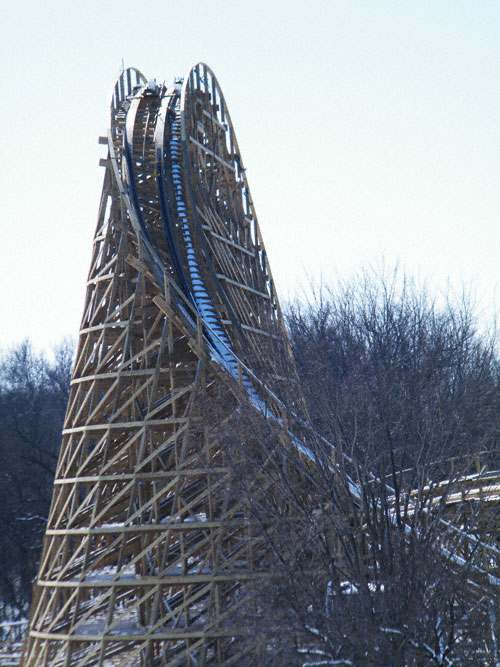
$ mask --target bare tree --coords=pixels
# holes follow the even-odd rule
[[[412,280],[396,275],[389,279],[366,273],[352,285],[340,286],[337,290],[322,288],[315,300],[305,305],[296,304],[289,308],[288,320],[292,344],[301,381],[316,429],[332,441],[340,440],[356,460],[369,460],[373,472],[400,470],[457,456],[469,456],[490,451],[494,454],[498,445],[500,417],[499,367],[494,338],[479,334],[470,303],[465,299],[455,305],[449,301],[441,309]]]
[[[61,437],[61,432],[67,401],[73,350],[72,342],[66,341],[54,349],[54,361],[49,361],[42,355],[36,353],[29,342],[25,341],[2,355],[0,366],[0,458],[2,463],[0,477],[0,499],[2,510],[0,516],[0,613],[10,618],[22,617],[27,611],[31,594],[32,579],[35,575],[52,491],[52,485]]]
[[[286,444],[277,437],[272,424],[242,408],[233,423],[227,423],[219,436],[228,450],[233,449],[235,487],[267,546],[262,553],[271,576],[255,584],[254,597],[260,601],[259,613],[247,620],[268,639],[270,664],[310,665],[459,665],[498,664],[497,646],[499,590],[495,572],[500,564],[497,539],[498,508],[480,493],[473,493],[488,468],[498,467],[497,445],[500,422],[499,375],[494,342],[479,334],[467,302],[458,308],[448,304],[439,309],[407,279],[398,292],[392,284],[367,280],[340,293],[324,291],[316,303],[290,308],[289,319],[292,344],[314,424],[334,445],[333,449],[322,437],[304,434],[308,457],[291,438]],[[257,454],[258,447],[248,445],[249,433],[263,444],[266,455]]]

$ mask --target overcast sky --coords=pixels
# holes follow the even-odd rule
[[[347,277],[362,267],[399,262],[408,272],[426,280],[437,294],[449,283],[458,292],[463,282],[472,286],[487,317],[500,300],[500,2],[475,0],[312,0],[301,2],[269,0],[233,1],[160,1],[40,2],[20,0],[3,5],[0,49],[2,96],[1,114],[0,213],[1,234],[0,347],[29,337],[42,348],[66,335],[77,336],[104,169],[97,167],[106,147],[97,145],[98,135],[106,133],[109,95],[122,61],[161,81],[184,75],[196,61],[209,63],[221,84],[235,127],[278,291],[285,299],[312,278]]]

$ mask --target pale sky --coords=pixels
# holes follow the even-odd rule
[[[347,278],[362,267],[399,262],[409,273],[424,279],[437,294],[449,284],[459,292],[463,283],[471,285],[487,318],[500,302],[500,2],[476,0],[311,0],[307,2],[192,0],[70,2],[20,0],[3,5],[0,50],[2,97],[1,115],[0,216],[2,235],[0,309],[0,348],[29,337],[41,348],[78,333],[104,169],[97,166],[106,148],[97,144],[98,136],[106,133],[109,95],[122,61],[161,81],[184,75],[195,62],[204,61],[214,70],[223,91],[234,123],[275,281],[283,299],[301,289],[310,278]]]

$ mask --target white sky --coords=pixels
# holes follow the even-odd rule
[[[97,145],[97,136],[106,132],[108,97],[122,61],[159,80],[182,76],[197,60],[207,62],[218,77],[233,119],[278,291],[284,298],[306,284],[308,277],[346,277],[361,267],[399,262],[409,272],[427,280],[437,293],[449,282],[459,292],[463,283],[472,284],[487,316],[500,299],[500,2],[477,0],[311,0],[304,2],[269,0],[188,0],[72,2],[19,0],[3,5],[0,47],[2,101],[1,110],[0,218],[2,245],[0,265],[0,347],[29,337],[41,347],[78,332],[103,173],[97,165],[106,148]]]

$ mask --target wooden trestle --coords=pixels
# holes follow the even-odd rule
[[[251,664],[260,649],[259,642],[237,642],[245,630],[237,610],[249,602],[244,593],[245,582],[255,576],[259,549],[250,523],[231,490],[229,462],[216,437],[209,435],[203,415],[204,400],[222,376],[232,397],[221,412],[229,417],[244,394],[257,412],[264,403],[278,424],[283,418],[283,399],[300,412],[303,408],[285,330],[230,118],[215,77],[205,65],[197,65],[182,83],[167,87],[147,82],[136,69],[125,70],[116,83],[111,108],[111,128],[107,138],[108,154],[82,322],[50,512],[23,654],[22,665],[168,665]]]

